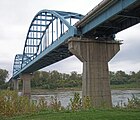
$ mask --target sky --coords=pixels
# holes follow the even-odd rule
[[[58,10],[72,12],[76,12],[84,15],[92,9],[102,1],[103,0],[0,0],[0,54],[0,68],[9,71],[9,79],[12,75],[12,71],[14,60],[16,54],[22,54],[23,52],[24,45],[26,36],[28,31],[28,29],[33,18],[39,11],[45,9],[54,10]],[[109,63],[109,70],[111,71],[115,71],[122,70],[128,73],[131,71],[135,71],[136,72],[140,70],[140,53],[139,55],[140,49],[140,24],[137,24],[137,25],[122,31],[116,34],[116,39],[123,40],[123,43],[119,52]],[[49,71],[56,70],[60,72],[65,73],[63,72],[69,73],[73,71],[77,71],[78,73],[82,73],[82,71],[83,67],[81,62],[74,56],[71,57],[66,59],[47,67],[43,68],[43,70]]]

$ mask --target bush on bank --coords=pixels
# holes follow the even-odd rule
[[[79,93],[75,93],[74,98],[70,100],[69,106],[66,108],[63,107],[62,108],[60,100],[59,102],[56,97],[51,97],[51,102],[50,100],[49,104],[48,104],[44,97],[40,97],[40,99],[38,101],[32,100],[25,96],[18,96],[18,93],[16,91],[4,90],[5,91],[0,91],[0,116],[14,116],[24,114],[38,112],[44,110],[58,111],[67,110],[65,109],[74,111],[82,109],[83,106],[85,109],[88,109],[90,107],[90,103],[89,99],[85,97],[84,103],[82,107],[82,104],[81,99]]]
[[[71,97],[69,105],[65,108],[61,106],[61,102],[56,99],[58,98],[54,97],[51,97],[51,102],[50,100],[49,105],[43,96],[37,101],[33,101],[28,98],[29,97],[23,96],[18,96],[18,94],[16,91],[12,91],[6,90],[4,91],[0,91],[0,116],[7,117],[15,116],[19,115],[30,114],[37,113],[45,110],[46,111],[54,111],[56,112],[61,111],[68,112],[72,111],[72,112],[84,110],[88,110],[93,109],[91,106],[89,97],[84,97],[83,102],[82,99],[80,97],[79,93],[76,93],[75,92],[73,100]],[[128,99],[128,103],[126,106],[125,103],[122,109],[122,106],[116,106],[115,109],[117,108],[125,110],[123,109],[140,109],[140,99],[136,97],[133,94],[132,99]]]

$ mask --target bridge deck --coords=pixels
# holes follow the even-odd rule
[[[97,8],[92,10],[88,13],[87,14],[84,18],[79,21],[76,25],[77,28],[81,29],[82,33],[86,37],[91,37],[96,36],[94,37],[105,36],[109,36],[117,33],[140,22],[140,0],[104,0],[108,2],[101,8],[100,9],[97,5]],[[107,7],[106,5],[107,3]]]

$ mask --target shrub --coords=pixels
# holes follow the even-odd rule
[[[37,111],[37,109],[36,105],[31,102],[30,101],[28,97],[24,96],[18,96],[18,93],[16,91],[12,91],[6,90],[5,91],[1,91],[0,94],[0,115],[3,116],[12,116],[22,114],[29,113]]]
[[[61,102],[59,101],[58,100],[56,96],[54,98],[52,95],[50,105],[48,107],[53,110],[56,111],[64,110],[64,107],[61,106]]]
[[[88,96],[86,96],[83,98],[83,102],[81,97],[80,99],[80,94],[79,93],[75,93],[74,96],[73,100],[71,97],[70,102],[68,108],[69,109],[73,111],[75,111],[83,109],[87,109],[91,108],[91,104],[90,99]]]
[[[139,110],[140,106],[140,99],[133,94],[132,93],[132,98],[130,100],[128,97],[128,104],[126,106],[125,104],[126,108],[132,109],[130,108],[137,109],[138,108]]]

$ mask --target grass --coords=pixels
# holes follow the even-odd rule
[[[56,92],[60,91],[58,92],[71,91],[80,91],[83,89],[79,87],[72,87],[70,88],[64,88],[50,89],[51,90],[47,89],[36,88],[32,88],[31,92],[33,96],[35,93],[35,95],[40,94],[45,94],[51,92]]]
[[[28,115],[17,116],[12,118],[5,118],[2,120],[140,120],[140,110],[119,110],[117,109],[113,110],[115,109],[109,110],[96,110],[92,109],[92,110],[85,111],[71,112],[65,112],[67,111],[59,112],[51,112],[45,111],[41,112]]]
[[[116,90],[121,89],[125,90],[128,89],[140,89],[140,83],[130,83],[132,84],[127,84],[115,85],[111,85],[111,89],[118,89]]]
[[[53,112],[56,111],[55,108],[58,108],[56,102],[58,101],[53,101],[53,103],[51,107],[55,107],[52,109],[44,109],[44,107],[46,108],[43,101],[37,106],[32,106],[33,105],[32,103],[30,107],[27,103],[26,99],[23,98],[18,96],[16,92],[8,91],[1,91],[0,94],[0,112],[1,112],[0,116],[0,120],[140,120],[140,100],[136,98],[129,101],[129,106],[126,106],[126,108],[118,108],[107,110],[97,110],[93,109],[87,110],[83,110],[83,108],[79,109],[74,109],[79,111],[72,112],[71,110],[69,110],[65,109],[58,112]],[[125,85],[125,89],[129,87],[133,88],[137,84],[127,84],[129,85]],[[79,101],[79,97],[74,96],[76,97],[76,101],[78,99]],[[124,86],[124,84],[122,87],[123,90]],[[77,106],[77,101],[76,104],[73,104]],[[37,108],[39,109],[34,109],[34,107]],[[10,116],[14,116],[15,117],[10,117]],[[16,113],[19,112],[19,114]],[[8,117],[3,117],[6,116]]]

